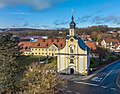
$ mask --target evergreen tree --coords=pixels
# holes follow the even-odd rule
[[[17,82],[19,79],[18,74],[18,70],[19,64],[17,60],[17,59],[19,55],[19,51],[16,41],[15,43],[15,39],[13,42],[13,37],[12,37],[13,35],[9,33],[4,33],[0,34],[0,94],[14,94],[17,89],[16,86],[17,88]]]
[[[60,92],[60,89],[63,89],[65,85],[65,81],[62,79],[61,78],[58,74],[59,73],[55,72],[53,65],[49,66],[51,65],[47,66],[45,65],[41,65],[37,63],[35,63],[31,64],[28,68],[28,70],[24,73],[23,80],[22,78],[20,85],[21,83],[21,92],[18,93],[21,94],[60,94],[63,92]]]

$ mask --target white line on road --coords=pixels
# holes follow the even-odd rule
[[[100,83],[101,83],[113,72],[118,66],[115,67],[115,68],[108,73]]]
[[[81,82],[73,81],[75,82],[73,83],[78,83],[88,85],[95,86],[99,86],[96,84],[89,83]]]
[[[79,92],[75,92],[75,94],[81,94]]]
[[[111,88],[109,89],[116,90],[116,88],[115,88]]]
[[[108,88],[105,86],[100,86],[103,88]]]

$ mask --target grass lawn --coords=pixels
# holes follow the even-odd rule
[[[44,56],[21,56],[19,62],[20,60],[20,65],[23,67],[28,66],[32,63],[34,62],[38,62],[40,60],[45,60],[47,58]]]
[[[39,60],[42,61],[46,60],[48,58],[45,56],[21,56],[19,60],[20,62],[20,66],[23,68],[25,68],[31,64],[34,63],[38,62]],[[48,63],[44,65],[49,66],[54,66],[52,67],[57,68],[57,61],[56,57],[52,57],[48,59]]]
[[[120,59],[120,55],[113,55],[111,54],[109,55],[103,59],[91,59],[90,69],[91,68],[100,69],[100,68],[105,66],[119,59]]]

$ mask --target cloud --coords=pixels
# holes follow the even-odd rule
[[[26,19],[23,25],[23,27],[25,27],[29,26],[29,23]]]
[[[51,27],[47,25],[42,25],[42,29],[43,28],[47,29]]]
[[[47,9],[55,5],[63,2],[64,1],[66,0],[0,0],[0,8],[4,8],[10,6],[16,6],[23,5],[29,7],[33,10],[38,11],[42,10]]]
[[[86,16],[78,17],[79,18],[75,21],[78,23],[85,23],[98,24],[105,24],[110,23],[116,25],[120,25],[120,16],[111,15],[107,16],[103,16],[99,15],[95,16],[85,15]]]
[[[120,17],[118,16],[95,16],[94,18],[93,16],[92,23],[97,24],[111,23],[112,24],[120,25]]]
[[[65,25],[69,23],[69,21],[61,20],[55,20],[53,24],[56,25]]]
[[[78,23],[90,22],[89,21],[91,20],[92,16],[88,15],[84,15],[86,16],[78,17],[76,21]]]

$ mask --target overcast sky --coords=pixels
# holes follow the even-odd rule
[[[77,27],[84,27],[96,25],[107,25],[113,27],[120,27],[120,0],[0,0],[0,28],[22,27],[23,28],[68,28],[71,20],[71,18],[72,12],[71,14],[72,9],[74,10],[73,14],[74,14],[76,25],[77,23]]]

